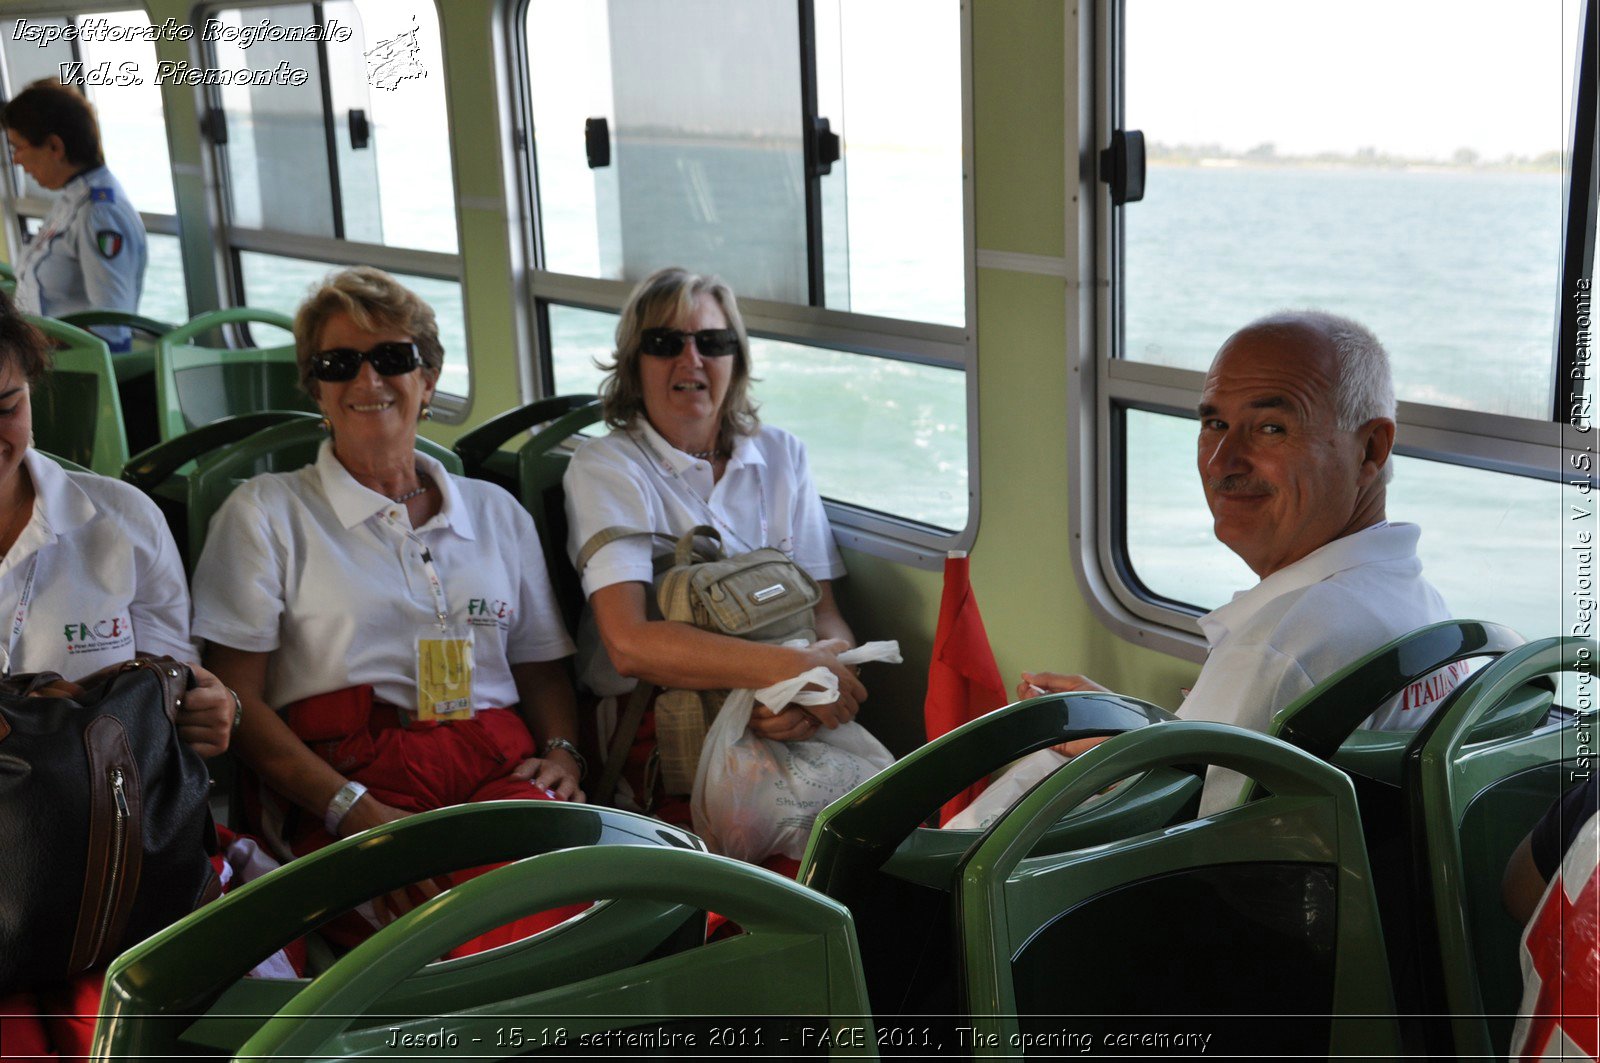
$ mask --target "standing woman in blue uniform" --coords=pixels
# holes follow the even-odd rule
[[[117,180],[105,166],[96,116],[90,103],[77,90],[46,79],[31,85],[4,106],[3,122],[14,160],[43,188],[59,193],[41,228],[23,250],[16,265],[16,304],[25,312],[54,317],[86,309],[137,311],[147,263],[147,241],[142,221]],[[127,348],[128,329],[107,331],[114,350]]]

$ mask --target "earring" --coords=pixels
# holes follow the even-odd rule
[[[433,419],[433,414],[430,403],[425,403],[421,405],[419,419],[425,421]]]
[[[318,423],[319,427],[323,432],[331,434],[331,422],[328,417],[324,416],[319,419]]]

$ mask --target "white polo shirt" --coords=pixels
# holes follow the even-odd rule
[[[69,473],[48,458],[28,449],[22,460],[37,493],[32,517],[0,564],[0,646],[8,643],[30,568],[37,562],[30,599],[13,651],[12,672],[55,671],[73,680],[142,652],[170,655],[186,662],[199,659],[189,637],[189,598],[182,562],[164,518],[153,502],[132,486],[91,473]]]
[[[410,709],[416,705],[416,638],[437,632],[435,600],[418,545],[406,534],[411,528],[407,509],[358,483],[337,459],[328,440],[314,464],[293,472],[259,475],[235,490],[214,517],[194,579],[197,637],[245,651],[270,652],[265,700],[276,709],[307,697],[358,685],[373,685],[377,699]],[[449,475],[436,460],[418,452],[417,463],[443,491],[441,511],[414,532],[431,555],[448,604],[449,624],[474,631],[474,708],[511,707],[519,701],[509,666],[570,656],[574,647],[559,617],[533,521],[512,496],[492,484]]]
[[[1423,578],[1416,548],[1421,529],[1411,524],[1386,523],[1341,537],[1271,575],[1199,621],[1211,649],[1201,674],[1177,713],[1183,719],[1230,723],[1266,733],[1277,711],[1356,659],[1419,627],[1451,618],[1442,596]],[[1246,779],[1233,771],[1210,768],[1201,804],[1202,815],[1230,807],[1241,798]],[[1418,725],[1438,699],[1414,699],[1412,709],[1422,715],[1405,720],[1386,707],[1378,712],[1400,730]]]
[[[700,524],[717,527],[727,553],[737,554],[768,545],[779,549],[815,579],[834,579],[846,574],[823,505],[812,478],[804,445],[788,432],[764,425],[751,435],[738,437],[720,480],[714,482],[711,464],[671,447],[642,416],[626,430],[615,430],[580,447],[566,470],[564,485],[569,528],[568,549],[574,563],[583,544],[604,527],[621,526],[660,532],[674,539]],[[665,541],[635,537],[612,542],[596,552],[581,575],[585,595],[613,583],[653,581],[653,554],[665,548]],[[586,615],[580,634],[579,672],[585,686],[600,694],[618,694],[632,688],[634,682],[615,677]]]

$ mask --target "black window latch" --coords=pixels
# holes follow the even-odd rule
[[[1110,145],[1099,153],[1099,179],[1109,184],[1113,203],[1117,206],[1142,200],[1145,187],[1146,163],[1144,134],[1137,130],[1117,130],[1112,133]]]

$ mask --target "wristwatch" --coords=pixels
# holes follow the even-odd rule
[[[340,837],[338,829],[342,821],[353,807],[367,792],[367,788],[359,782],[347,781],[335,794],[329,803],[324,815],[324,825],[328,833],[336,838]]]
[[[541,756],[546,757],[554,750],[558,749],[566,752],[572,757],[578,766],[580,783],[587,775],[587,762],[574,742],[562,737],[547,739],[542,748]]]

